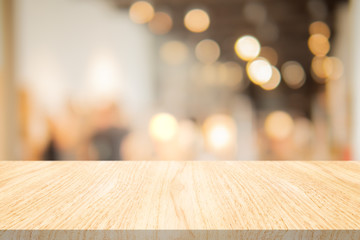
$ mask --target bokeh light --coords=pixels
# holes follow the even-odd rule
[[[189,50],[187,46],[183,43],[179,41],[169,41],[163,44],[160,49],[160,56],[163,61],[170,65],[176,65],[181,64],[187,59]]]
[[[264,90],[272,90],[274,89],[280,84],[281,80],[281,76],[280,72],[276,67],[272,66],[272,75],[269,81],[265,83],[260,85]]]
[[[209,27],[210,23],[210,18],[207,12],[201,9],[193,9],[188,12],[187,13],[184,18],[184,24],[187,29],[192,32],[198,33],[206,31]]]
[[[219,84],[218,77],[218,72],[217,63],[213,63],[215,64],[209,64],[201,65],[200,68],[200,76],[199,80],[206,85],[210,86],[213,85],[217,85]]]
[[[220,55],[220,48],[218,44],[214,41],[209,39],[207,39],[200,41],[196,46],[195,50],[195,54],[198,60],[203,63],[206,64],[210,64],[216,62]]]
[[[306,77],[305,72],[301,64],[295,61],[288,61],[282,65],[281,70],[282,76],[287,85],[291,88],[296,89],[301,87],[305,83]]]
[[[178,131],[178,123],[174,116],[171,115],[167,113],[159,113],[152,117],[152,118],[149,125],[149,132],[151,137],[156,140],[161,141],[169,141],[173,139],[176,135]]]
[[[132,4],[129,10],[129,16],[132,21],[138,24],[143,24],[149,22],[154,16],[154,9],[152,5],[148,2],[144,1],[139,1]]]
[[[262,58],[256,58],[256,59],[248,63],[246,68],[248,76],[253,83],[259,85],[263,84],[267,82],[271,79],[272,73],[272,67],[268,61],[266,59]]]
[[[315,56],[312,60],[311,67],[312,72],[315,78],[315,80],[321,83],[323,83],[327,77],[327,75],[325,71],[324,64],[324,59],[325,61],[326,57],[319,57]]]
[[[264,58],[268,60],[271,65],[276,66],[278,62],[278,55],[275,49],[274,49],[270,47],[261,47],[260,55],[259,56]]]
[[[314,34],[309,37],[308,44],[309,50],[316,56],[324,56],[329,52],[330,48],[330,44],[328,40],[328,38],[321,34]]]
[[[246,36],[240,37],[236,42],[234,48],[236,53],[239,58],[245,61],[247,61],[251,60],[255,58],[259,55],[260,51],[260,43],[255,37],[247,35]]]
[[[289,137],[293,130],[294,126],[294,122],[292,118],[288,113],[281,111],[275,111],[271,113],[266,117],[264,127],[266,135],[271,139],[276,140],[283,140]]]
[[[234,142],[236,138],[236,125],[233,119],[226,115],[222,115],[218,114],[220,115],[215,115],[211,116],[205,120],[204,125],[204,129],[206,137],[207,142],[210,147],[215,150],[221,150],[230,147]]]
[[[244,71],[243,69],[238,63],[230,61],[226,62],[219,65],[219,70],[218,68],[219,74],[219,79],[221,83],[225,85],[230,87],[234,87],[240,85],[245,80],[243,79]]]
[[[338,79],[343,75],[344,69],[342,61],[339,58],[335,57],[314,57],[311,64],[311,68],[313,75],[314,79],[319,83],[324,83],[328,81],[329,80],[333,80]]]
[[[148,26],[151,32],[158,35],[162,35],[168,33],[171,29],[173,25],[173,22],[171,17],[168,13],[159,11],[160,12],[156,12],[153,18],[149,23]]]
[[[88,76],[89,86],[88,93],[97,99],[96,101],[105,101],[116,98],[117,94],[121,91],[122,75],[120,70],[120,66],[116,58],[111,54],[106,52],[102,52],[95,55],[91,61],[89,68]],[[97,104],[101,104],[100,102]]]
[[[335,57],[326,57],[324,61],[324,70],[328,79],[331,80],[339,79],[343,75],[344,71],[343,63],[342,62],[339,58]]]
[[[310,35],[319,34],[321,34],[327,38],[329,38],[331,33],[330,34],[330,29],[328,25],[324,22],[320,21],[316,21],[316,22],[311,23],[309,27],[309,31]]]

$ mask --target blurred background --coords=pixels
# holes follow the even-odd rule
[[[332,0],[162,0],[142,1],[120,0],[0,0],[0,159],[7,160],[355,160],[360,159],[360,66],[360,0]]]

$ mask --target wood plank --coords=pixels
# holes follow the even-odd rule
[[[0,162],[0,239],[61,239],[65,237],[72,239],[177,239],[242,239],[302,239],[306,238],[347,239],[360,239],[360,163],[354,162],[152,162],[146,161],[130,162]]]

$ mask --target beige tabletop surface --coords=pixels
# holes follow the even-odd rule
[[[0,161],[0,230],[171,230],[356,230],[360,230],[360,162],[321,161],[301,162],[260,161],[182,162],[169,161],[97,162],[74,161],[52,162]]]

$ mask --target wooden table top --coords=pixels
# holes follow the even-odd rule
[[[13,235],[17,231],[1,231],[2,230],[21,230],[25,231],[40,230],[178,230],[210,231],[214,230],[265,231],[303,231],[332,230],[325,234],[347,234],[348,239],[360,239],[360,162],[191,162],[77,162],[73,161],[61,162],[44,162],[4,161],[0,164],[0,240]]]

